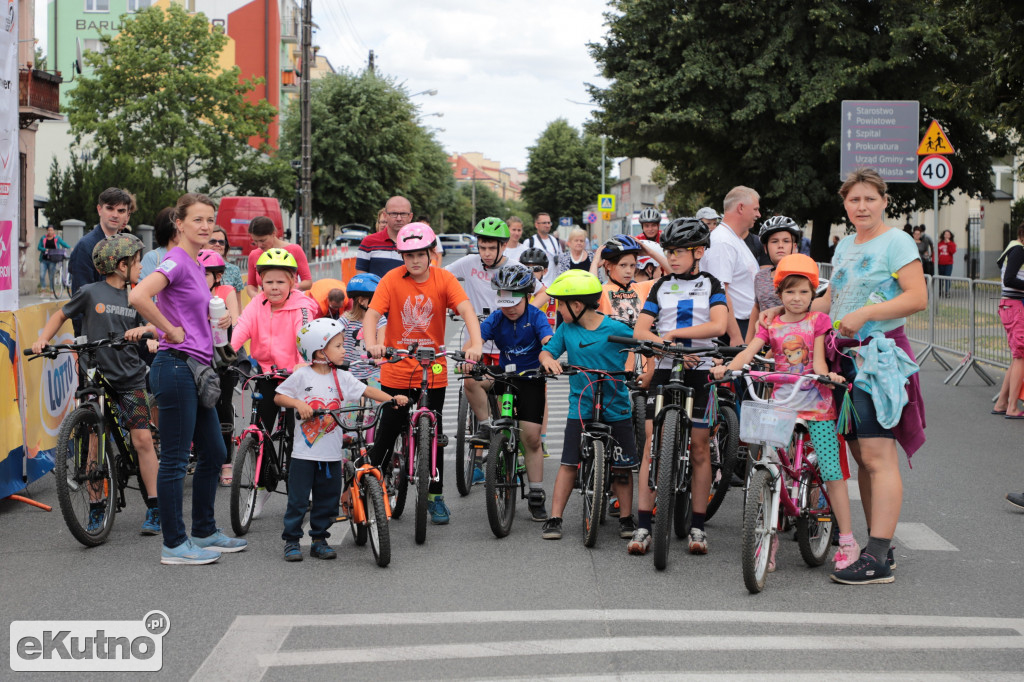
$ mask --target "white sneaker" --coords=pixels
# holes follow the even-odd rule
[[[702,530],[694,528],[691,528],[689,535],[688,549],[691,554],[708,554],[708,547],[706,533]]]
[[[272,493],[265,489],[261,488],[257,490],[257,495],[253,515],[253,519],[259,519],[266,503],[269,500]]]

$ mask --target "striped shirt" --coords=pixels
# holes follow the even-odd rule
[[[396,251],[396,246],[386,229],[369,235],[362,240],[359,247],[355,267],[357,271],[364,272],[382,277],[393,269],[404,264],[401,254]]]
[[[656,332],[660,337],[673,330],[691,327],[710,322],[712,308],[717,305],[727,305],[724,289],[718,280],[710,274],[701,272],[695,275],[669,275],[657,281],[653,286],[641,313],[655,317]],[[683,346],[695,348],[711,348],[715,345],[711,339],[687,339],[679,341]],[[658,368],[671,368],[674,361],[667,356],[659,360]],[[710,369],[711,361],[704,359],[697,369]]]

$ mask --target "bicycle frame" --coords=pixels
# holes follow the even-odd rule
[[[282,441],[284,446],[280,455],[280,461],[272,464],[278,471],[279,477],[283,479],[287,476],[287,472],[293,433],[289,427],[287,418],[288,410],[283,407],[279,408],[278,417],[273,433],[266,431],[258,422],[258,409],[265,397],[254,388],[252,392],[252,403],[250,413],[250,423],[234,440],[236,449],[245,437],[251,435],[256,439],[259,447],[259,454],[257,458],[254,486],[259,487],[264,454],[264,441],[268,437],[271,441],[280,434],[284,435]],[[261,379],[278,378],[285,379],[289,374],[274,368],[268,373],[254,375],[248,378],[243,386],[243,390],[247,388],[249,383]]]
[[[431,366],[437,358],[444,355],[443,349],[440,353],[435,353],[433,347],[425,346],[411,350],[406,357],[412,357],[415,353],[415,358],[420,364],[422,368],[421,390],[417,402],[417,408],[410,416],[410,422],[406,431],[406,451],[408,455],[408,474],[411,480],[415,478],[416,439],[418,428],[417,424],[421,416],[427,416],[430,421],[431,453],[431,482],[439,481],[440,477],[437,466],[437,459],[438,431],[437,426],[439,415],[434,411],[427,407],[427,396]]]

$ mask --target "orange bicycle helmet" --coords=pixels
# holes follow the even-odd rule
[[[777,289],[786,277],[793,275],[798,275],[806,277],[811,281],[812,290],[817,289],[819,282],[819,270],[817,264],[809,256],[797,253],[786,256],[778,262],[775,273],[773,283]]]

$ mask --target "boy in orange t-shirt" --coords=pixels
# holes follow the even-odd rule
[[[482,345],[478,318],[465,292],[452,273],[430,266],[430,257],[437,240],[430,227],[422,223],[412,223],[399,230],[395,249],[401,253],[405,266],[396,268],[384,275],[378,285],[364,318],[363,331],[367,353],[374,358],[382,358],[386,347],[405,349],[416,343],[421,347],[430,346],[437,350],[444,348],[446,309],[456,311],[465,322],[470,339],[464,348],[468,361],[479,361]],[[413,404],[419,399],[423,370],[417,361],[408,358],[381,366],[380,382],[384,391],[393,395],[406,395]],[[396,439],[409,422],[408,406],[383,411],[370,456],[378,467],[391,456]],[[439,358],[429,377],[426,403],[428,408],[442,415],[447,381],[446,358]],[[437,481],[431,481],[428,493],[428,508],[434,524],[448,524],[450,513],[443,500],[443,466],[439,466]],[[388,317],[381,339],[376,325],[381,316]],[[439,437],[438,462],[443,462],[443,448]]]

